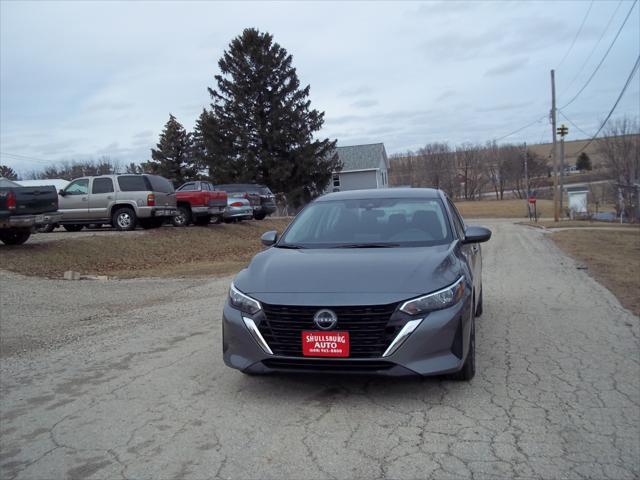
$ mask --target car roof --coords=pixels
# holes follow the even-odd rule
[[[386,188],[384,189],[370,189],[335,192],[323,195],[315,201],[350,200],[360,200],[378,198],[386,198],[390,199],[407,198],[436,199],[441,197],[441,190],[430,188]]]
[[[261,188],[265,188],[266,186],[262,184],[217,184],[214,186],[219,187],[223,187],[244,188],[254,188],[256,187]]]

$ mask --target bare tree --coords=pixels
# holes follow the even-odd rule
[[[636,218],[638,214],[638,186],[640,182],[640,129],[637,119],[625,117],[610,123],[605,129],[603,137],[597,140],[597,150],[603,159],[604,165],[610,175],[612,180],[619,189],[624,205],[624,212],[627,218]]]
[[[461,196],[466,200],[472,200],[479,196],[486,182],[486,177],[483,171],[483,146],[476,144],[466,143],[457,147],[455,156],[457,173],[462,182],[461,189]]]

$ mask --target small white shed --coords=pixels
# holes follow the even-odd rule
[[[568,198],[568,206],[570,213],[571,218],[578,216],[586,215],[588,212],[588,194],[589,190],[585,187],[569,187],[566,189]]]

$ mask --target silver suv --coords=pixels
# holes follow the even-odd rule
[[[95,225],[110,224],[118,230],[133,230],[138,225],[146,229],[160,227],[164,221],[169,219],[177,214],[175,194],[173,184],[162,176],[143,174],[123,174],[86,177],[75,179],[59,192],[59,211],[62,215],[61,225],[68,231],[79,231],[86,225]],[[52,225],[50,230],[59,225]]]

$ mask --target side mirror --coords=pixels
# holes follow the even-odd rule
[[[484,227],[475,225],[468,225],[465,230],[465,237],[462,243],[466,244],[487,242],[491,238],[492,232],[488,229]]]
[[[264,246],[269,247],[275,244],[277,240],[277,235],[278,237],[277,231],[273,230],[275,231],[269,231],[264,233],[261,237],[261,242]]]
[[[58,193],[61,196],[65,196],[66,194],[64,189],[60,189]]]

